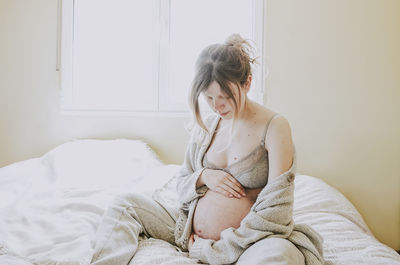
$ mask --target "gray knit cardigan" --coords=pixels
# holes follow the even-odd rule
[[[268,237],[274,237],[285,238],[293,243],[304,255],[306,265],[324,264],[322,249],[322,239],[319,234],[307,225],[293,223],[293,213],[294,183],[296,163],[296,152],[294,152],[293,164],[289,170],[277,177],[272,178],[259,194],[256,201],[248,214],[242,221],[239,228],[229,228],[222,231],[220,240],[214,240],[198,238],[190,250],[189,255],[204,263],[215,264],[230,264],[236,262],[242,253],[254,243]],[[185,155],[184,162],[177,177],[177,189],[180,206],[178,219],[176,224],[175,233],[176,244],[184,250],[187,250],[189,237],[192,232],[192,225],[193,215],[199,198],[205,194],[207,190],[206,186],[196,189],[196,183],[203,170],[202,159],[210,143],[210,137],[197,125],[192,131],[191,137]],[[219,119],[215,114],[206,119],[205,123],[210,133],[214,132]]]

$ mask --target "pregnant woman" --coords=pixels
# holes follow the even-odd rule
[[[184,162],[176,179],[180,207],[176,210],[169,204],[163,202],[162,196],[147,197],[140,195],[130,194],[119,196],[107,211],[99,228],[92,264],[128,264],[137,248],[139,234],[143,233],[147,236],[165,240],[189,252],[189,256],[204,263],[215,264],[317,264],[323,264],[321,241],[319,235],[310,228],[303,225],[297,226],[293,224],[292,211],[296,157],[289,124],[285,118],[247,98],[252,81],[251,64],[255,61],[251,57],[251,46],[238,35],[231,35],[224,44],[210,45],[202,51],[196,63],[195,75],[190,96],[190,102],[196,122],[186,152]],[[203,96],[213,113],[204,119],[200,116],[199,98]]]
[[[252,60],[246,50],[248,43],[237,36],[232,36],[225,45],[213,45],[204,50],[197,62],[197,74],[194,81],[191,95],[191,99],[196,119],[205,132],[209,132],[205,136],[206,144],[205,153],[202,157],[202,165],[204,169],[199,176],[196,183],[196,189],[205,186],[209,189],[198,202],[194,213],[193,228],[196,235],[203,238],[219,240],[221,232],[229,227],[238,228],[243,218],[248,214],[258,195],[268,182],[269,176],[277,176],[291,168],[294,152],[289,124],[285,118],[248,99],[247,94],[250,88],[252,78],[250,64]],[[198,110],[198,100],[201,93],[212,110],[217,115],[207,120],[213,124],[207,128],[203,123]]]

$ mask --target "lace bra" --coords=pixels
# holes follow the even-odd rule
[[[203,157],[203,167],[207,168],[214,169],[222,170],[228,173],[234,177],[240,182],[243,187],[252,189],[255,188],[263,188],[267,184],[268,180],[269,167],[268,152],[265,148],[265,139],[268,128],[270,123],[273,118],[279,114],[276,114],[267,122],[261,142],[253,151],[241,159],[231,164],[224,168],[219,167],[214,164],[207,159],[207,152]],[[215,130],[211,133],[214,134]]]

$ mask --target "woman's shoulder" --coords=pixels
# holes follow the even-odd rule
[[[255,114],[254,118],[257,123],[264,124],[268,126],[274,120],[279,119],[277,118],[284,119],[285,119],[281,114],[270,109],[262,105],[258,104],[257,103],[255,111],[256,115]]]
[[[274,116],[271,119],[267,133],[266,137],[274,138],[278,137],[280,138],[284,137],[288,137],[291,138],[291,129],[292,131],[290,124],[288,120],[285,116],[278,114]]]
[[[288,120],[284,115],[264,106],[259,104],[257,104],[257,115],[259,120],[266,124],[269,124],[269,126],[274,125],[275,127],[278,126],[285,126],[289,125],[289,121]]]
[[[264,145],[269,154],[270,172],[271,170],[270,176],[277,176],[281,174],[296,165],[295,152],[295,148],[292,137],[292,130],[288,120],[285,116],[274,112],[269,112],[269,124],[266,132]]]
[[[278,114],[271,115],[265,137],[266,141],[265,142],[265,147],[268,151],[274,146],[278,145],[282,145],[281,149],[284,145],[286,149],[291,149],[293,145],[292,133],[292,129],[288,120],[284,115]]]
[[[273,141],[278,141],[287,138],[291,139],[291,132],[292,130],[289,122],[287,118],[282,114],[260,105],[258,112],[258,118],[261,123],[264,124],[266,130],[263,132],[267,135],[263,135],[266,139],[266,143]]]

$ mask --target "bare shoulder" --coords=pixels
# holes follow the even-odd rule
[[[258,105],[257,113],[257,117],[256,119],[259,124],[262,124],[263,129],[265,125],[269,121],[268,129],[265,136],[266,142],[266,147],[268,151],[267,145],[269,142],[273,142],[285,140],[291,140],[292,138],[291,131],[291,127],[288,120],[284,116],[277,113],[261,105]]]
[[[254,112],[256,114],[254,117],[254,119],[262,125],[266,124],[269,120],[277,114],[277,113],[269,109],[264,106],[257,103],[253,105],[255,105]]]
[[[290,128],[288,120],[282,115],[273,111],[274,110],[269,109],[264,106],[260,105],[258,105],[258,109],[257,110],[259,115],[257,115],[259,119],[259,120],[263,120],[265,122],[269,122],[267,121],[271,120],[271,122],[269,126],[273,125],[274,126],[289,126],[289,128]]]
[[[267,138],[270,137],[274,138],[277,137],[289,137],[289,135],[291,139],[291,127],[288,120],[283,116],[279,114],[280,115],[273,116],[268,129],[267,134]]]
[[[271,120],[266,134],[266,146],[267,150],[273,145],[275,145],[279,143],[289,145],[293,144],[292,143],[292,130],[288,120],[284,116],[280,115],[274,115]]]
[[[291,166],[293,161],[294,149],[291,129],[290,125],[288,121],[285,117],[281,115],[277,115],[271,120],[266,136],[265,147],[268,151],[270,164],[271,165],[270,172],[271,177],[279,175],[288,170]]]

